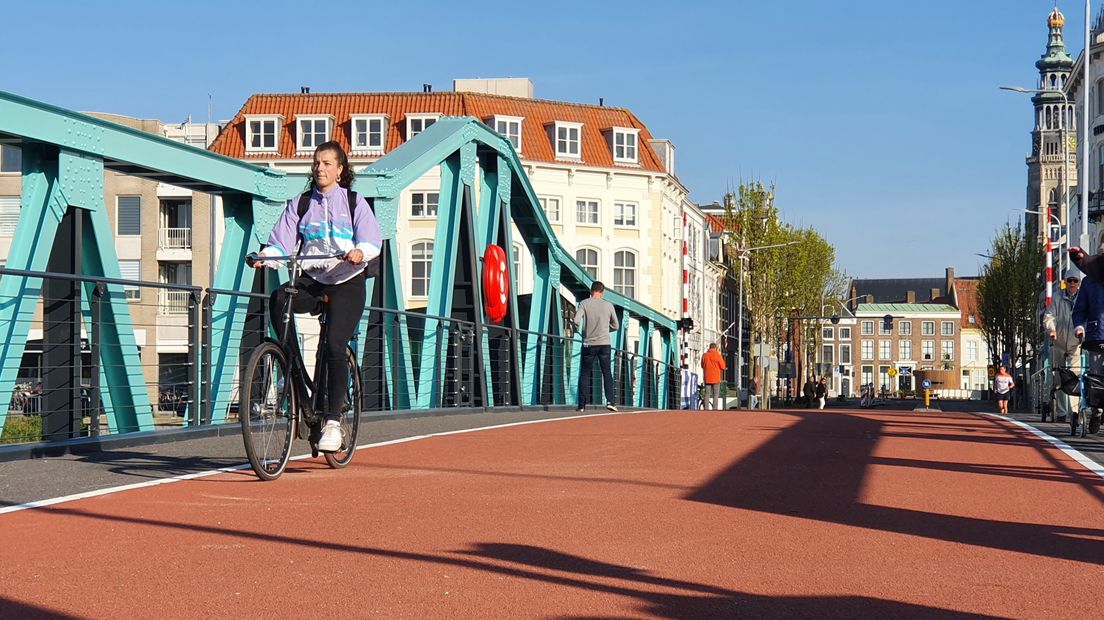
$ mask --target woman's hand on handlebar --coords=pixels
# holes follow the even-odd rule
[[[364,259],[364,254],[362,250],[358,249],[352,249],[345,254],[345,260],[350,263],[356,265],[362,263]]]
[[[266,266],[259,253],[255,252],[251,252],[245,256],[245,261],[247,265],[256,269],[261,269]]]

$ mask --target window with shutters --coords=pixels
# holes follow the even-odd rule
[[[116,200],[116,215],[117,225],[116,234],[120,236],[137,236],[141,234],[141,196],[118,196]]]
[[[0,196],[0,236],[5,236],[9,237],[14,235],[20,214],[20,196]]]
[[[119,260],[120,278],[126,280],[134,280],[136,281],[141,279],[141,260]],[[127,299],[132,300],[140,300],[141,296],[141,287],[129,285],[124,285],[124,292]]]

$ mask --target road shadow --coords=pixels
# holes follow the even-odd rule
[[[448,553],[431,553],[380,548],[198,524],[188,524],[149,518],[102,514],[67,507],[51,507],[42,509],[54,514],[103,521],[205,533],[221,537],[228,536],[280,545],[303,547],[311,551],[326,550],[442,566],[456,567],[585,591],[609,594],[632,599],[639,612],[671,620],[754,618],[926,618],[985,619],[998,617],[862,596],[762,596],[707,584],[655,575],[648,571],[536,546],[490,542],[473,544],[470,548]],[[554,617],[573,619],[609,617],[567,614]],[[69,619],[63,615],[36,617]]]
[[[1100,504],[1104,506],[1104,481],[1080,467],[1076,470],[1054,457],[1048,445],[1025,434],[998,441],[939,434],[935,423],[930,433],[896,432],[890,416],[785,412],[800,419],[685,497],[693,501],[802,518],[1049,557],[1100,564],[1104,558],[1104,529],[994,520],[951,515],[927,511],[865,504],[859,501],[869,466],[878,463],[965,473],[1053,480],[1051,476],[1038,471],[939,461],[889,459],[872,455],[878,439],[886,436],[929,439],[943,441],[973,441],[1030,446],[1039,450],[1065,481],[1079,485]]]
[[[16,620],[78,620],[82,617],[67,614],[31,604],[16,601],[0,596],[0,618]]]

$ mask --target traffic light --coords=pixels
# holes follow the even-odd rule
[[[893,316],[888,314],[883,317],[883,330],[887,332],[892,332]]]
[[[677,325],[677,329],[685,331],[692,331],[694,327],[694,320],[690,317],[685,317],[678,320]]]
[[[830,321],[833,325],[838,325],[840,321],[840,319],[839,315],[835,315],[831,316]]]

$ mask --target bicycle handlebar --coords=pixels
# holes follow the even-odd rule
[[[257,252],[251,252],[245,256],[245,262],[249,267],[253,267],[258,261],[289,262],[293,261],[316,260],[341,259],[345,258],[346,252],[342,251],[334,254],[324,255],[306,255],[284,256],[264,256]]]

